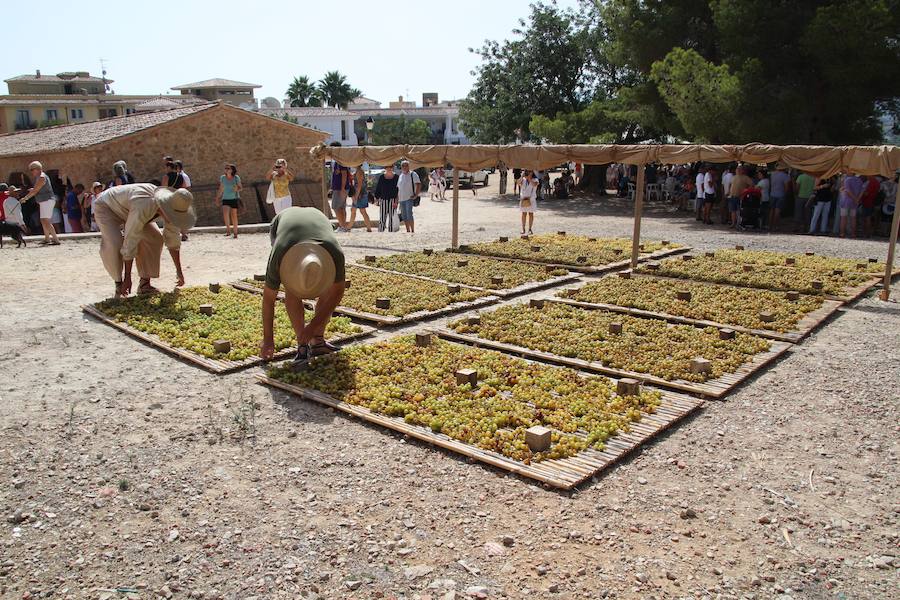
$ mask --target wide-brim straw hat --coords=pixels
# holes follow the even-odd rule
[[[333,257],[327,252],[321,244],[310,242],[300,242],[291,247],[284,255],[279,266],[279,273],[284,289],[297,297],[303,299],[314,299],[322,295],[335,281],[336,268]]]
[[[162,211],[168,220],[181,231],[186,231],[193,227],[196,222],[197,217],[193,207],[193,197],[190,191],[186,189],[175,189],[164,187],[158,187],[154,194],[154,198]]]

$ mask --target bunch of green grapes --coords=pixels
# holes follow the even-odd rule
[[[631,239],[622,238],[608,239],[592,239],[584,236],[548,234],[521,238],[513,238],[505,242],[489,242],[472,244],[466,251],[475,254],[511,258],[525,259],[545,263],[562,264],[576,266],[600,266],[627,259],[630,255],[632,244]],[[679,248],[679,245],[670,243],[665,245],[660,242],[647,241],[643,243],[642,253],[651,253],[664,248]]]
[[[498,260],[476,256],[462,256],[458,253],[436,252],[430,255],[410,252],[379,257],[373,265],[380,268],[486,288],[495,289],[509,289],[531,282],[542,282],[554,277],[567,274],[567,270],[559,269],[549,272],[542,266]],[[495,277],[503,277],[503,282],[497,285],[491,280]],[[460,259],[469,262],[464,266],[457,266]]]
[[[207,288],[193,287],[180,289],[173,292],[135,296],[123,299],[109,299],[95,306],[109,317],[145,333],[154,335],[171,346],[194,352],[206,357],[239,361],[258,354],[262,338],[261,297],[223,286],[217,294]],[[296,344],[296,337],[283,303],[278,302],[275,307],[274,340],[276,351]],[[362,330],[346,318],[332,318],[326,330],[326,336],[332,338],[356,333]],[[231,350],[227,353],[216,353],[212,343],[219,339],[231,341]],[[199,306],[210,303],[215,308],[212,316],[200,313]],[[307,323],[313,315],[307,311]]]
[[[351,284],[344,294],[341,306],[371,313],[401,317],[415,312],[439,310],[457,302],[470,301],[487,296],[487,292],[463,288],[457,293],[450,293],[448,285],[399,275],[347,266],[347,278]],[[376,308],[376,298],[389,298],[391,302],[388,309]]]
[[[798,301],[788,300],[783,293],[766,290],[758,290],[667,279],[605,277],[598,281],[590,283],[578,289],[563,290],[558,296],[583,302],[608,304],[670,314],[694,319],[707,320],[749,328],[773,330],[783,332],[793,330],[805,315],[820,308],[824,302],[821,296],[802,295]],[[771,312],[775,320],[771,322],[764,322],[759,317],[760,312]],[[688,291],[692,294],[690,300],[679,300],[676,293],[680,291]]]
[[[481,315],[479,324],[463,320],[451,323],[450,327],[460,333],[473,334],[481,338],[586,361],[600,362],[609,367],[653,375],[668,380],[683,380],[701,382],[734,372],[756,354],[770,349],[769,341],[738,332],[732,340],[720,340],[717,328],[701,328],[685,325],[671,325],[661,320],[639,318],[601,310],[589,310],[552,302],[539,309],[524,305],[509,305]],[[699,356],[711,361],[712,370],[709,374],[691,372],[691,361]],[[614,322],[622,324],[622,333],[611,333],[608,326]]]
[[[726,249],[716,251],[715,255],[717,259],[725,260],[739,264],[753,264],[773,266],[785,266],[787,257],[795,260],[795,266],[806,268],[817,271],[822,274],[830,274],[833,270],[838,269],[853,273],[869,273],[875,275],[883,273],[886,265],[882,262],[870,262],[866,259],[854,259],[815,255],[809,256],[804,253],[784,253],[771,251]]]
[[[794,290],[808,294],[824,294],[841,295],[846,294],[848,289],[870,281],[872,277],[868,274],[847,272],[837,275],[803,267],[753,265],[752,271],[746,271],[743,264],[719,259],[715,257],[697,256],[692,260],[686,261],[679,258],[666,259],[660,263],[658,270],[650,270],[646,264],[638,265],[637,272],[704,281],[775,290]],[[813,288],[812,281],[821,281],[823,285],[822,289]]]
[[[270,369],[269,376],[282,381],[317,390],[347,403],[364,407],[376,413],[404,419],[407,423],[424,427],[452,438],[526,463],[572,456],[588,448],[602,449],[606,440],[620,432],[629,431],[630,424],[639,421],[643,413],[652,413],[661,402],[661,394],[654,390],[642,390],[638,395],[618,396],[614,383],[603,377],[584,377],[570,369],[534,364],[495,352],[435,340],[427,347],[417,347],[411,337],[405,336],[374,344],[351,347],[335,354],[313,359],[306,370],[295,372],[286,366]],[[525,440],[525,431],[536,424],[553,429],[551,446],[546,452],[532,453]],[[454,373],[461,368],[475,369],[478,374],[478,385],[458,384]]]

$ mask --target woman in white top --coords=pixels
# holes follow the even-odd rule
[[[34,182],[33,188],[19,200],[22,204],[34,197],[38,204],[40,221],[44,236],[41,245],[59,245],[57,233],[52,223],[57,201],[49,176],[45,175],[41,162],[35,161],[28,166]],[[59,218],[61,222],[61,212]]]
[[[521,217],[522,235],[526,234],[526,219],[528,223],[528,235],[532,235],[532,229],[534,220],[534,216],[537,206],[537,190],[540,183],[535,179],[532,171],[526,170],[521,181],[520,192],[520,202],[519,206]]]

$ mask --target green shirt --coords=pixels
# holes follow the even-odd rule
[[[797,197],[801,199],[808,199],[813,193],[816,181],[813,177],[805,173],[803,173],[798,176],[797,181],[798,188]]]
[[[333,258],[336,270],[335,282],[345,281],[345,259],[330,222],[321,211],[315,208],[290,207],[276,216],[270,227],[270,237],[272,246],[266,272],[265,286],[276,291],[280,288],[281,282],[279,270],[282,258],[289,249],[299,242],[311,242],[320,243]]]

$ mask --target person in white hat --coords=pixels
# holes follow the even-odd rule
[[[275,354],[273,330],[275,308],[279,287],[284,287],[286,308],[297,337],[298,351],[294,360],[295,364],[302,364],[311,357],[333,352],[338,349],[324,340],[324,332],[333,312],[343,297],[345,286],[345,258],[330,222],[322,212],[315,208],[290,207],[279,213],[272,222],[270,228],[271,249],[268,261],[262,303],[263,339],[261,343],[261,357],[268,360]],[[305,324],[303,300],[316,299],[314,318]]]
[[[115,297],[127,296],[131,291],[131,271],[133,262],[137,259],[137,269],[140,279],[138,293],[152,293],[158,290],[150,284],[151,279],[159,277],[160,260],[163,244],[168,248],[176,268],[177,286],[185,285],[180,258],[181,233],[191,228],[196,222],[192,194],[186,189],[175,190],[146,183],[113,186],[99,195],[93,202],[93,213],[101,233],[100,255],[104,266],[116,284]],[[165,222],[161,232],[155,221],[160,218]]]

